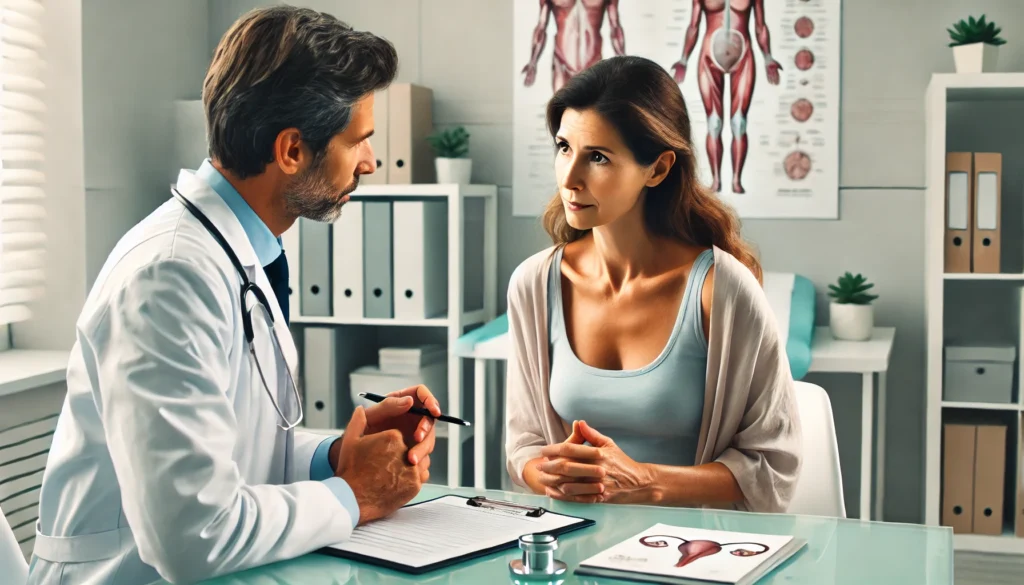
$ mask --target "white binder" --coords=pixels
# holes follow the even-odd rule
[[[350,201],[344,205],[340,216],[332,226],[333,265],[333,313],[336,318],[358,321],[363,317],[363,203],[359,201]]]
[[[304,423],[306,427],[318,429],[333,429],[338,427],[338,389],[339,383],[335,349],[337,329],[330,327],[304,327],[302,383],[304,399]]]
[[[396,319],[426,319],[445,315],[448,302],[447,202],[443,200],[433,201],[395,201],[393,208],[393,269],[394,315]]]
[[[300,316],[299,287],[300,264],[301,260],[299,232],[299,225],[300,221],[298,218],[293,224],[281,237],[282,248],[285,252],[288,263],[289,275],[289,309],[290,317]]]

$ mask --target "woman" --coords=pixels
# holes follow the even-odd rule
[[[573,78],[549,101],[546,118],[553,141],[558,192],[544,212],[543,224],[556,245],[525,260],[512,275],[507,299],[513,357],[509,361],[506,402],[508,471],[517,484],[559,500],[724,507],[766,512],[786,511],[799,473],[801,436],[789,367],[770,307],[760,287],[761,268],[741,238],[739,224],[731,211],[698,181],[689,120],[680,89],[664,69],[643,57],[625,56],[603,60]]]

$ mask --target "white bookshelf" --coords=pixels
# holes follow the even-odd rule
[[[497,265],[497,185],[421,184],[376,184],[361,186],[351,194],[351,201],[426,199],[447,198],[448,254],[448,310],[445,316],[422,319],[403,319],[315,317],[298,314],[291,317],[291,325],[297,330],[309,326],[334,326],[358,336],[368,327],[388,328],[395,327],[444,329],[448,350],[448,380],[446,413],[464,419],[462,406],[464,390],[463,360],[451,351],[459,337],[465,333],[467,327],[486,323],[495,317]],[[434,454],[446,444],[447,486],[462,486],[462,444],[473,435],[472,428],[440,423],[436,428],[439,441]],[[466,308],[464,294],[467,277],[482,279],[482,293],[481,306]],[[467,222],[479,221],[479,217],[468,217],[467,205],[478,213],[482,205],[482,241],[468,241],[467,236]],[[483,274],[466,274],[464,259],[468,250],[482,251]],[[306,429],[314,432],[337,433],[343,429]],[[362,326],[357,329],[345,326]]]
[[[1021,164],[1024,151],[1019,136],[996,123],[978,129],[965,143],[987,145],[970,148],[946,126],[959,115],[978,112],[979,124],[988,124],[984,110],[1004,106],[995,102],[1024,102],[1024,73],[988,73],[984,74],[933,74],[926,92],[925,291],[926,318],[925,520],[927,525],[941,526],[942,480],[942,422],[956,416],[995,416],[1008,422],[1009,448],[1015,451],[1016,466],[1006,469],[1007,474],[1019,474],[1022,454],[1015,449],[1019,435],[1024,402],[1021,384],[1024,379],[1023,338],[1020,289],[1024,286],[1024,269],[1019,266],[1009,273],[987,274],[948,274],[944,272],[945,194],[946,153],[950,151],[1003,152],[1003,167],[1005,175]],[[952,325],[946,322],[947,311],[965,310],[951,291],[973,296],[972,302],[984,305],[1009,301],[993,310],[1006,310],[1006,322],[1017,329],[1013,342],[1017,347],[1014,401],[1006,404],[950,401],[943,399],[944,350]],[[1024,538],[1016,537],[1011,521],[1001,535],[953,534],[954,548],[960,550],[1024,555]],[[1006,210],[1008,199],[1022,197],[1018,184],[1008,184],[1004,179],[1002,211]],[[1004,508],[1024,505],[1016,500],[1016,484],[1004,493]],[[1003,212],[1003,255],[1007,254],[1006,216]],[[978,134],[988,132],[988,138],[980,140]]]

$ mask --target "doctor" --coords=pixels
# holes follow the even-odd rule
[[[229,29],[217,48],[203,86],[210,155],[196,172],[182,171],[168,200],[121,239],[102,269],[81,313],[68,371],[68,389],[43,480],[36,542],[28,582],[32,584],[136,585],[160,579],[186,584],[303,554],[348,539],[355,526],[388,515],[416,495],[427,476],[435,437],[431,419],[406,413],[416,403],[439,415],[437,400],[422,386],[396,392],[386,402],[355,412],[342,439],[301,432],[301,402],[293,380],[297,353],[288,329],[288,263],[277,238],[300,217],[329,223],[337,218],[361,175],[375,171],[374,155],[367,140],[373,131],[373,93],[387,86],[395,76],[398,61],[392,44],[378,37],[354,30],[329,15],[278,5],[248,13]]]

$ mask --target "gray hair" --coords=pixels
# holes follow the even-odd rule
[[[233,24],[220,41],[204,82],[202,96],[206,112],[209,152],[225,169],[242,178],[258,175],[274,160],[273,144],[281,130],[296,128],[316,158],[322,157],[331,138],[347,127],[355,104],[364,96],[387,87],[394,80],[398,65],[396,50],[389,41],[366,32],[357,31],[331,15],[289,6],[275,6],[250,11]]]

